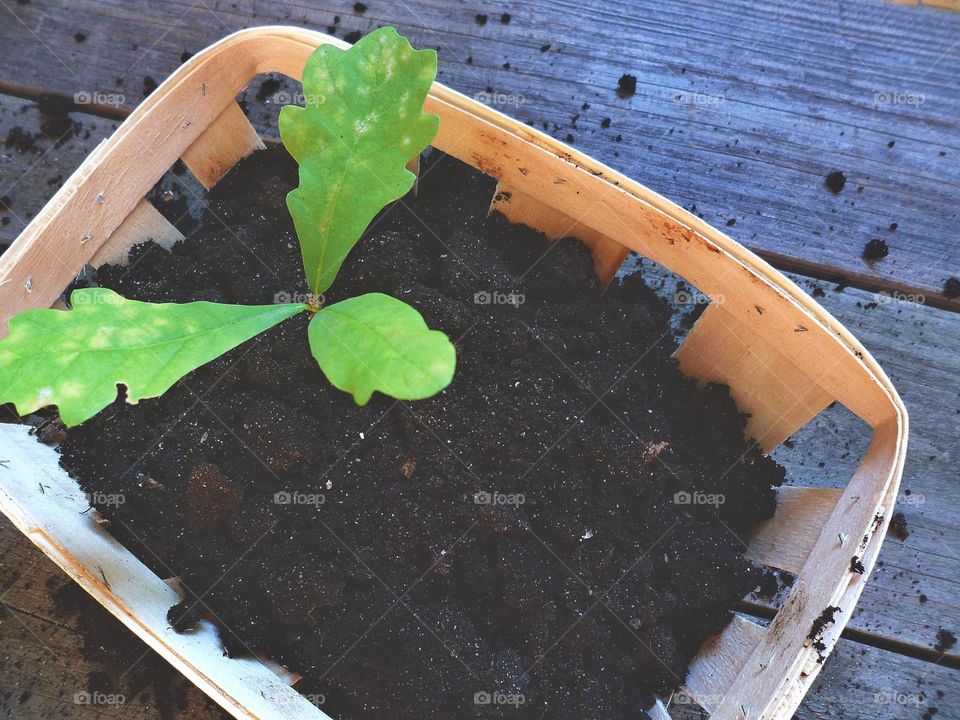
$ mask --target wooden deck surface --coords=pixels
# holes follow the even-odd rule
[[[0,246],[10,242],[96,144],[188,55],[235,29],[283,22],[347,34],[390,22],[419,45],[439,48],[442,82],[548,131],[698,213],[794,276],[867,346],[890,375],[911,412],[911,443],[900,506],[911,534],[904,540],[889,537],[851,624],[798,718],[960,718],[960,647],[936,650],[938,629],[960,633],[960,303],[945,292],[947,278],[960,276],[960,14],[932,6],[825,0],[797,3],[617,0],[469,3],[446,0],[368,0],[362,15],[348,2],[69,0],[0,0],[0,199]],[[60,572],[4,520],[0,520],[0,712],[15,718],[218,718],[224,715],[175,672],[114,626],[99,606],[71,589]],[[865,441],[864,427],[844,410],[828,410],[777,453],[794,484],[836,486],[848,480]],[[254,82],[243,102],[259,131],[274,136],[277,109],[297,91],[291,82]],[[123,707],[78,703],[93,681],[126,697]],[[169,201],[179,214],[192,203],[194,191],[182,180]],[[876,238],[889,244],[889,256],[869,263],[862,258],[865,244]],[[618,98],[617,81],[623,73],[637,76],[637,94]],[[826,189],[825,176],[841,170],[847,182],[838,194]],[[770,610],[756,597],[743,610],[765,618]],[[119,678],[110,673],[129,659],[130,670]],[[103,661],[89,660],[90,650],[102,647]],[[811,457],[810,447],[826,448],[824,457]],[[675,717],[696,717],[678,707]]]

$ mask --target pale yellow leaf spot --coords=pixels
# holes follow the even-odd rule
[[[65,398],[77,398],[82,396],[84,392],[83,386],[78,383],[72,382],[66,382],[61,384],[60,389],[60,395]]]

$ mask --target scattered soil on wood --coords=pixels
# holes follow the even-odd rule
[[[783,470],[742,437],[744,421],[723,387],[699,388],[676,370],[666,305],[635,275],[601,292],[586,248],[571,238],[550,244],[539,234],[486,213],[495,184],[451,158],[435,153],[424,163],[419,193],[384,211],[348,259],[326,302],[376,290],[409,302],[458,343],[458,372],[450,388],[431,400],[402,404],[378,395],[364,408],[328,384],[308,351],[305,317],[295,318],[189,375],[164,396],[129,407],[120,401],[71,433],[61,446],[63,464],[91,493],[122,494],[125,503],[99,506],[115,535],[162,577],[180,575],[190,594],[170,622],[188,626],[195,611],[216,618],[228,653],[264,652],[305,676],[296,687],[337,718],[553,717],[640,717],[654,694],[678,686],[703,639],[725,626],[734,603],[758,586],[764,573],[743,559],[740,534],[772,513]],[[266,303],[306,292],[298,246],[283,198],[296,182],[296,167],[281,148],[248,158],[211,192],[211,210],[195,234],[170,253],[149,245],[136,249],[130,267],[102,267],[97,281],[127,296],[143,300]]]
[[[936,637],[937,639],[934,648],[937,652],[944,653],[956,646],[957,639],[954,633],[944,628],[939,628]]]
[[[617,92],[618,96],[623,99],[627,99],[635,95],[637,87],[637,79],[634,75],[624,74],[619,78]]]
[[[892,517],[887,533],[902,541],[907,539],[909,536],[908,524],[905,516],[903,513],[898,511]]]
[[[863,259],[870,261],[874,261],[882,259],[889,255],[889,248],[887,242],[881,239],[872,239],[865,244],[862,254]]]
[[[950,277],[945,281],[943,291],[945,296],[951,299],[960,298],[960,280],[956,277]]]
[[[825,185],[830,192],[836,194],[842,191],[845,186],[847,180],[845,175],[840,169],[829,173],[825,178]]]

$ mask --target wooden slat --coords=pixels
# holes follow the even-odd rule
[[[147,200],[142,200],[127,217],[91,259],[90,263],[94,268],[106,264],[127,264],[130,249],[135,245],[150,240],[168,250],[177,242],[183,239],[183,235]]]
[[[183,161],[203,186],[208,189],[212,187],[240,160],[257,150],[266,148],[264,143],[237,103],[230,103],[220,115],[189,147],[182,156]]]
[[[832,396],[813,380],[811,372],[801,369],[783,349],[754,331],[742,318],[724,310],[724,296],[718,296],[703,313],[675,355],[684,373],[703,381],[713,381],[728,385],[738,406],[750,416],[746,429],[747,435],[757,440],[764,451],[770,451],[807,423],[833,400]],[[793,332],[809,332],[807,327],[797,323]],[[754,308],[755,313],[762,315],[765,309],[759,305]]]
[[[933,297],[942,291],[944,279],[960,272],[960,245],[943,244],[942,238],[960,236],[960,216],[953,212],[960,176],[955,150],[960,146],[960,98],[954,90],[960,59],[952,45],[960,32],[960,15],[863,0],[838,8],[833,0],[812,0],[794,5],[746,0],[664,3],[651,0],[605,0],[585,16],[582,4],[569,0],[500,4],[512,17],[510,24],[475,25],[476,7],[439,0],[407,0],[399,5],[370,3],[362,17],[344,11],[344,4],[322,0],[291,7],[262,0],[218,5],[214,11],[191,1],[106,3],[95,0],[35,0],[25,5],[6,3],[23,21],[0,22],[0,79],[72,95],[79,89],[123,93],[130,107],[141,100],[144,76],[161,80],[179,66],[183,50],[194,52],[230,31],[257,24],[288,23],[324,29],[340,16],[339,34],[394,23],[420,47],[441,47],[441,80],[471,96],[490,87],[509,101],[496,107],[563,138],[570,132],[577,147],[602,159],[718,225],[736,220],[729,233],[755,249],[803,262],[802,272],[828,267],[839,275]],[[275,137],[276,105],[253,102],[258,84],[247,96],[255,126]],[[890,257],[870,265],[860,258],[865,243],[876,236],[890,242]],[[824,175],[837,168],[847,173],[847,187],[836,197],[823,188]],[[616,96],[617,79],[625,72],[638,77],[637,95],[627,101]],[[856,54],[857,63],[836,72],[837,38]],[[89,36],[81,46],[73,38],[79,27]],[[938,218],[937,232],[930,232],[930,218]],[[600,127],[604,117],[613,119],[610,129]]]
[[[777,506],[775,516],[759,525],[750,536],[747,557],[755,562],[795,573],[800,572],[821,534],[828,518],[833,511],[842,493],[840,489],[797,487],[786,486],[777,489]]]
[[[512,222],[524,224],[543,232],[550,241],[571,236],[579,238],[591,248],[596,273],[605,287],[613,280],[629,253],[628,249],[620,243],[598,232],[586,224],[538,201],[525,193],[501,182],[497,188],[489,210],[499,212]]]
[[[733,620],[722,633],[707,641],[690,667],[685,683],[685,692],[702,707],[710,711],[717,707],[727,693],[737,674],[737,669],[743,667],[753,650],[760,642],[766,630],[754,621],[737,613]]]

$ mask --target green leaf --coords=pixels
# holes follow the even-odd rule
[[[8,337],[0,341],[0,402],[14,402],[21,416],[48,405],[57,405],[64,424],[78,425],[116,400],[118,382],[126,386],[128,403],[161,395],[184,375],[285,319],[307,308],[303,305],[238,306],[205,302],[155,304],[129,300],[103,287],[76,290],[71,294],[72,311],[34,309],[11,318]]]
[[[279,115],[279,129],[285,147],[299,164],[300,186],[288,194],[287,202],[300,242],[307,280],[314,293],[320,295],[330,287],[344,260],[374,216],[389,203],[408,193],[416,177],[404,166],[429,145],[439,129],[439,118],[421,110],[437,71],[437,57],[434,50],[417,51],[391,27],[385,27],[368,34],[347,52],[326,44],[318,48],[307,61],[303,76],[306,107],[285,106]]]
[[[322,308],[310,322],[308,333],[312,353],[330,382],[339,389],[352,393],[357,404],[366,405],[375,389],[400,400],[417,400],[431,397],[449,385],[453,377],[456,363],[456,350],[443,332],[429,329],[421,315],[413,308],[402,301],[380,293],[369,293]]]

